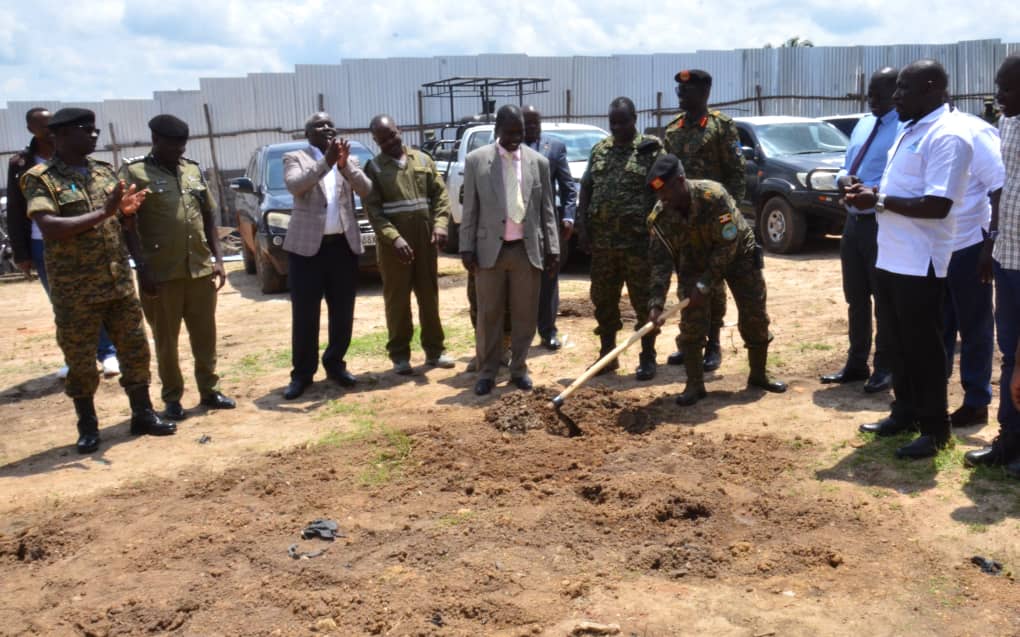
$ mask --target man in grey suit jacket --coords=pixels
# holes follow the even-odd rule
[[[555,272],[558,268],[559,243],[548,161],[538,153],[523,145],[524,123],[521,108],[506,104],[498,110],[496,121],[496,143],[477,149],[468,155],[465,167],[463,214],[460,235],[460,252],[465,267],[476,275],[478,310],[476,333],[476,352],[479,374],[474,393],[482,396],[491,392],[500,362],[505,306],[509,295],[512,328],[511,339],[511,381],[521,390],[531,390],[532,382],[527,373],[526,356],[535,333],[542,271]]]
[[[304,126],[309,144],[307,148],[285,154],[283,158],[285,184],[294,199],[290,223],[283,247],[288,253],[289,282],[292,305],[292,364],[291,381],[283,396],[290,401],[299,397],[311,383],[318,366],[318,341],[321,301],[325,298],[328,311],[328,344],[321,360],[328,378],[343,386],[353,386],[357,380],[346,368],[344,358],[351,339],[358,268],[358,255],[363,253],[360,231],[354,213],[352,188],[363,197],[371,191],[371,182],[360,169],[346,141],[336,139],[335,128],[329,114],[321,112],[311,116]]]

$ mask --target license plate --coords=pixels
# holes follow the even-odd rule
[[[376,234],[372,233],[361,234],[362,242],[363,246],[367,247],[376,246]]]

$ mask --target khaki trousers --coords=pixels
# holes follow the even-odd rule
[[[499,368],[503,345],[504,316],[509,301],[512,327],[510,374],[515,379],[527,373],[526,357],[537,328],[537,309],[541,284],[542,271],[532,266],[522,241],[503,245],[493,268],[478,268],[476,275],[476,284],[478,307],[478,320],[476,328],[476,353],[480,378],[494,379]]]

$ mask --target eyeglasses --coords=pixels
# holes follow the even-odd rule
[[[97,136],[101,133],[101,130],[92,124],[74,124],[70,126],[88,132],[89,134],[93,134]]]

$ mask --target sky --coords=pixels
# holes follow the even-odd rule
[[[0,0],[0,108],[9,100],[90,101],[113,98],[149,98],[156,90],[197,89],[199,77],[238,77],[254,72],[288,72],[297,64],[334,64],[351,58],[418,57],[488,53],[524,53],[535,56],[676,53],[715,49],[753,48],[799,36],[821,46],[942,43],[991,38],[1020,43],[1020,3],[973,0],[969,2],[861,0],[840,6],[830,0],[795,2],[761,0],[640,2],[611,0],[516,0],[512,2],[454,2],[418,0],[359,1],[175,0],[77,0]]]

